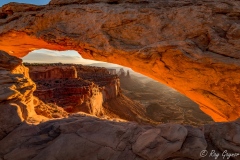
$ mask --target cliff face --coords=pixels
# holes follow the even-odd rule
[[[89,67],[80,65],[56,64],[25,64],[30,70],[30,76],[34,81],[37,85],[37,89],[34,93],[34,95],[42,100],[46,103],[54,103],[62,107],[67,111],[71,113],[76,112],[82,111],[94,115],[103,115],[102,104],[106,101],[112,98],[116,98],[120,93],[120,86],[119,79],[114,75],[109,74],[106,69],[94,67]],[[71,77],[66,77],[69,75]]]
[[[0,32],[1,39],[0,43],[1,49],[6,51],[10,54],[20,57],[24,56],[32,50],[43,48],[57,50],[65,50],[72,49],[76,50],[85,58],[99,60],[119,64],[130,67],[136,71],[157,80],[174,88],[199,104],[202,110],[209,115],[216,121],[228,121],[236,119],[240,116],[239,103],[240,103],[239,92],[239,81],[240,73],[236,71],[240,70],[239,61],[239,37],[240,25],[238,20],[240,9],[240,2],[236,0],[229,0],[226,4],[225,0],[214,1],[192,0],[175,1],[171,0],[164,1],[150,0],[141,1],[121,0],[114,1],[110,0],[70,0],[66,1],[54,0],[48,5],[40,6],[12,3],[1,7]]]
[[[33,92],[36,88],[36,86],[29,77],[28,68],[24,67],[21,60],[16,57],[11,56],[4,52],[0,50],[0,140],[19,125],[22,121],[26,120],[31,117],[35,116],[34,106],[38,103],[36,98],[35,100],[33,96]]]
[[[30,65],[28,65],[28,68],[31,70],[30,75],[31,79],[35,81],[36,80],[56,79],[73,78],[77,78],[77,75],[75,67],[71,66],[53,67],[55,66],[49,67],[51,66],[38,66],[37,68]]]
[[[102,88],[100,89],[103,95],[103,101],[109,100],[109,99],[117,97],[120,93],[120,81],[118,76],[110,74],[108,70],[106,68],[102,68],[89,66],[90,67],[79,65],[77,65],[75,66],[77,71],[78,77],[83,79],[86,80],[94,82],[96,84]]]
[[[38,98],[33,95],[34,90],[35,91],[36,87],[35,83],[30,79],[29,74],[29,69],[22,64],[22,60],[16,57],[10,56],[6,52],[0,51],[0,140],[21,124],[24,121],[31,120],[36,122],[47,119],[46,117],[51,118],[56,117],[54,118],[67,117],[67,113],[59,108],[57,107],[54,109],[47,105],[42,103]],[[39,115],[43,115],[44,117],[36,115],[35,109],[37,109]]]
[[[109,119],[116,118],[127,120],[130,121],[135,121],[141,123],[155,123],[146,116],[146,112],[143,106],[133,101],[121,94],[120,83],[120,78],[116,75],[111,75],[106,68],[93,67],[74,64],[25,64],[30,70],[30,77],[33,79],[37,86],[37,90],[33,94],[41,100],[50,105],[54,105],[59,106],[69,113],[83,112],[100,117],[111,118]],[[57,74],[62,71],[64,67],[65,71],[59,75],[71,75],[72,71],[76,71],[73,75],[77,76],[74,78],[68,78],[64,77],[55,79],[56,75],[51,75],[48,73]],[[46,115],[45,113],[35,109],[37,113]],[[42,79],[46,74],[49,79]],[[48,72],[54,69],[54,70],[59,72]],[[51,115],[54,117],[57,115]],[[38,108],[42,108],[40,106]]]

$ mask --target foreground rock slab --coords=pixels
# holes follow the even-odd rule
[[[187,159],[206,159],[210,157],[202,158],[200,155],[201,151],[206,149],[210,152],[213,149],[220,153],[222,149],[226,150],[230,153],[238,153],[240,148],[238,138],[240,132],[239,129],[239,122],[223,123],[212,125],[210,129],[205,128],[205,134],[201,129],[175,124],[164,124],[156,126],[139,125],[135,123],[116,121],[110,121],[94,117],[86,114],[79,113],[69,117],[69,118],[46,121],[36,125],[32,125],[28,123],[23,123],[17,128],[0,141],[0,156],[5,160],[37,160],[66,159],[64,160],[77,159],[88,160],[90,159],[119,160],[123,159],[128,160],[139,160],[143,159],[150,160],[160,160],[180,158]],[[224,139],[227,133],[236,138],[228,139],[228,143],[231,143],[231,146],[226,146],[213,145],[218,143]],[[211,143],[209,143],[205,136],[210,138]],[[238,156],[232,159],[240,159]],[[219,133],[219,129],[222,129],[221,134]],[[233,130],[229,131],[229,126]],[[209,146],[214,146],[214,148],[209,148]],[[219,135],[213,137],[211,135]]]

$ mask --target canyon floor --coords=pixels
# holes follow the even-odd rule
[[[199,105],[194,102],[185,96],[173,89],[167,86],[146,77],[137,76],[132,73],[130,78],[120,76],[120,81],[123,94],[133,100],[138,102],[146,108],[146,115],[151,119],[156,122],[167,123],[172,122],[170,123],[187,124],[197,126],[205,124],[209,124],[214,122],[211,117],[207,115],[199,109]]]

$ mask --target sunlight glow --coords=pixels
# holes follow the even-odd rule
[[[131,74],[135,74],[136,76],[143,77],[147,77],[139,73],[135,72],[130,68],[115,64],[92,60],[84,59],[78,52],[73,50],[61,51],[57,51],[45,49],[38,49],[40,50],[35,50],[29,53],[29,54],[22,58],[23,62],[32,63],[63,63],[78,64],[94,66],[101,67],[110,68],[119,70],[120,68],[124,68],[125,70],[129,70]]]
[[[40,50],[35,50],[29,53],[29,54],[22,58],[23,60],[23,62],[34,63],[60,63],[58,62],[65,63],[72,63],[77,64],[90,65],[102,67],[109,67],[107,68],[116,67],[124,67],[116,64],[115,64],[98,61],[85,59],[76,51],[72,50],[62,51],[57,51],[45,49],[38,49]]]
[[[84,64],[101,63],[106,63],[92,60],[89,60],[83,59],[79,53],[73,50],[63,51],[56,51],[44,49],[39,49],[41,50],[36,50],[31,52],[26,56],[22,58],[24,62],[33,63],[59,63],[59,62],[63,63],[67,63]]]

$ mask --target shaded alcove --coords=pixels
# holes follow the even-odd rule
[[[116,72],[120,78],[122,93],[129,98],[134,101],[141,104],[146,110],[146,115],[151,119],[156,122],[167,123],[167,122],[187,124],[194,125],[200,125],[213,122],[211,118],[200,110],[198,105],[174,89],[167,86],[139,73],[135,72],[130,68],[115,64],[98,61],[83,59],[79,53],[73,50],[61,51],[57,51],[44,49],[40,49],[31,52],[27,55],[22,58],[24,63],[48,63],[77,64],[81,64],[89,66],[103,67],[110,70],[116,70]],[[130,74],[130,78],[126,76],[128,70]],[[120,74],[122,70],[124,73]]]

